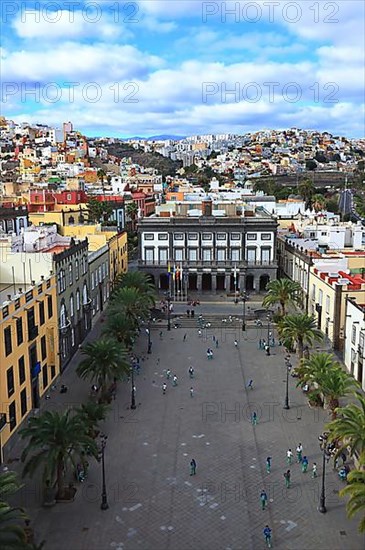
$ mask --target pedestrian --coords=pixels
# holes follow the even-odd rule
[[[191,310],[187,309],[187,317],[190,317],[190,311]]]
[[[210,358],[210,349],[208,348],[206,353],[208,361]]]
[[[189,373],[189,377],[192,379],[194,376],[194,368],[191,366],[190,366],[188,371]]]
[[[258,349],[261,350],[262,348],[262,342],[261,337],[258,342]]]
[[[215,336],[214,334],[212,338],[213,342],[217,341],[216,340]]]
[[[258,413],[254,412],[253,411],[251,419],[252,425],[257,425],[257,414]]]
[[[265,339],[262,339],[261,343],[262,347],[261,349],[264,350],[266,345],[266,343]]]
[[[271,548],[271,534],[272,530],[271,529],[267,524],[263,530],[263,533],[265,538],[266,546],[267,544],[268,548]]]
[[[267,456],[266,463],[266,469],[267,473],[270,473],[271,471],[271,462],[272,458],[269,456],[268,458]]]
[[[299,443],[296,449],[297,457],[297,463],[303,462],[302,461],[302,456],[303,448],[301,443]]]
[[[267,343],[265,346],[266,355],[269,356],[270,354],[270,347]]]
[[[170,379],[171,375],[171,370],[169,369],[167,369],[166,374],[166,378],[169,379]]]
[[[235,338],[234,343],[235,348],[239,347],[238,346],[238,343],[236,339]]]
[[[212,361],[213,357],[213,352],[210,348],[210,358]]]
[[[160,330],[159,336],[162,341],[163,336],[163,332],[161,331]]]
[[[262,510],[265,510],[267,503],[268,499],[267,494],[263,488],[260,494],[260,498]]]
[[[194,393],[193,387],[191,387],[190,390],[190,396],[193,397],[193,393]]]
[[[345,453],[343,451],[340,455],[340,456],[342,460],[344,466],[347,458]]]
[[[195,458],[191,459],[190,464],[190,475],[196,475],[196,469],[197,465],[195,459],[193,459]]]
[[[307,472],[308,464],[308,460],[306,456],[303,456],[302,463],[302,472],[305,473]]]
[[[165,396],[167,387],[166,383],[163,383],[162,388],[163,393]]]
[[[186,340],[187,334],[185,333],[183,337],[183,341],[185,342]]]
[[[173,381],[173,385],[176,386],[177,386],[178,380],[177,376],[175,375],[174,374]]]
[[[217,349],[219,345],[218,340],[217,338],[215,344],[216,342],[216,347]]]
[[[199,328],[198,332],[198,336],[201,337],[202,336],[202,332]]]
[[[286,487],[286,488],[290,488],[291,473],[289,468],[284,474],[285,481]]]
[[[311,477],[314,478],[318,477],[317,476],[317,466],[315,462],[314,462],[312,466],[312,473]]]
[[[248,382],[247,387],[248,389],[249,387],[252,391],[253,387],[253,381],[252,379]]]
[[[292,450],[289,448],[287,452],[287,464],[290,465],[292,464],[292,460],[293,456]]]

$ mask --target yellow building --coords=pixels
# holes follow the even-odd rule
[[[116,233],[108,240],[109,250],[109,269],[111,289],[113,288],[116,278],[121,274],[127,272],[128,268],[128,254],[127,235],[126,231],[122,231],[124,232]]]
[[[58,338],[57,304],[56,289],[56,279],[53,275],[26,289],[26,291],[13,295],[14,289],[12,284],[2,283],[0,287],[1,316],[0,321],[0,464],[3,460],[3,450],[6,443],[11,448],[11,438],[30,412],[40,407],[40,398],[47,390],[59,373]]]

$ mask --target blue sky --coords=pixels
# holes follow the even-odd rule
[[[324,130],[350,137],[364,137],[364,95],[365,81],[364,4],[361,0],[313,1],[309,0],[287,1],[274,0],[233,2],[207,2],[199,0],[95,1],[45,1],[31,2],[2,0],[2,114],[16,121],[59,125],[71,119],[75,126],[88,135],[122,136],[169,134],[185,135],[209,133],[242,133],[267,128],[297,127]]]

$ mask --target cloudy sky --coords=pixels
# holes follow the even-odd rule
[[[365,86],[364,33],[364,2],[360,0],[314,1],[309,0],[287,1],[274,0],[231,2],[191,0],[153,0],[125,2],[114,0],[81,1],[25,1],[1,0],[3,38],[1,54],[2,94],[2,114],[18,122],[26,121],[59,126],[70,119],[85,134],[127,137],[163,134],[186,135],[208,133],[242,133],[267,128],[297,127],[324,130],[350,137],[364,137],[364,90]]]

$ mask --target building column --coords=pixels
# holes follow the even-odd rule
[[[216,292],[217,288],[217,275],[214,273],[211,274],[212,286],[212,292]]]
[[[231,275],[230,274],[226,274],[225,277],[225,288],[226,292],[229,292],[230,290],[230,279]]]
[[[201,273],[197,273],[197,290],[198,292],[202,292],[202,275]]]
[[[257,294],[260,290],[260,275],[255,274],[254,277],[254,290]]]

